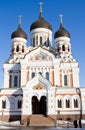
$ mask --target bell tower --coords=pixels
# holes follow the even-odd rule
[[[21,24],[21,16],[19,16],[19,19],[18,26],[17,30],[12,33],[11,37],[12,41],[12,45],[11,54],[15,59],[19,57],[21,58],[25,55],[26,51],[27,35],[22,29]]]
[[[63,27],[63,23],[62,16],[64,15],[60,14],[60,27],[58,31],[57,30],[54,36],[54,39],[56,44],[57,50],[58,55],[60,55],[60,57],[66,57],[70,55],[71,55],[71,50],[70,37],[70,33]]]

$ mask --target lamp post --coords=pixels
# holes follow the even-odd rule
[[[80,98],[80,114],[79,125],[81,129],[82,127],[82,122],[81,124],[82,116],[82,104],[81,93],[80,88],[76,88],[76,92],[77,92]]]

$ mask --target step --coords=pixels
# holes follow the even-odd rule
[[[30,121],[29,125],[32,126],[55,126],[56,125],[56,121],[55,116],[51,116],[37,115],[31,115],[30,117]]]

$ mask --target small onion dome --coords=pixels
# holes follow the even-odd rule
[[[59,37],[69,37],[70,39],[70,33],[63,27],[62,14],[60,16],[60,27],[58,31],[56,33],[55,31],[54,38],[55,39]]]
[[[40,15],[38,19],[34,22],[32,24],[30,27],[30,31],[34,30],[32,29],[40,28],[44,28],[48,29],[52,31],[52,26],[49,24],[51,23],[49,23],[43,18],[42,13],[42,8],[40,8]]]
[[[19,25],[17,29],[17,30],[12,33],[11,38],[12,39],[18,37],[22,38],[27,39],[27,35],[22,29]]]
[[[59,30],[54,34],[54,39],[58,38],[59,37],[69,37],[70,39],[70,34],[65,28],[60,26]]]

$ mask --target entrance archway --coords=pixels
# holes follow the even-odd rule
[[[32,99],[32,113],[35,114],[39,114],[39,104],[38,100],[36,96],[33,96]]]
[[[42,96],[40,99],[40,102],[36,96],[33,96],[32,99],[32,114],[41,114],[46,115],[47,111],[47,97],[46,96]]]
[[[47,101],[46,103],[47,99],[46,96],[42,96],[40,100],[40,110],[41,114],[42,114],[46,115],[47,111],[46,113],[47,110],[47,106],[46,108],[47,104]]]

